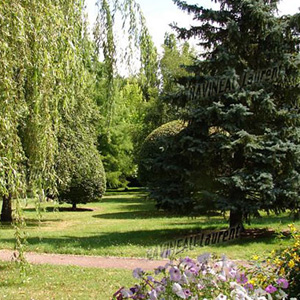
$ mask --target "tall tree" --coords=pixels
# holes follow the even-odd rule
[[[226,211],[230,209],[230,225],[246,220],[251,215],[262,209],[267,210],[281,211],[286,209],[299,210],[299,186],[300,182],[299,165],[300,126],[299,109],[299,33],[300,15],[278,17],[276,14],[278,1],[258,0],[219,0],[220,10],[207,9],[197,5],[190,5],[183,1],[174,0],[175,4],[182,10],[192,14],[199,24],[188,29],[177,28],[180,38],[198,37],[204,52],[189,70],[192,74],[179,80],[184,90],[173,98],[173,102],[186,108],[189,112],[185,117],[189,124],[186,135],[176,142],[182,145],[182,154],[190,163],[186,166],[186,178],[187,192],[193,202],[200,204],[210,199],[216,208]]]
[[[187,76],[186,66],[193,64],[193,59],[195,55],[194,50],[190,46],[188,42],[184,42],[181,46],[174,33],[165,33],[164,43],[162,46],[164,51],[162,57],[160,61],[160,65],[162,76],[162,94],[172,93],[176,91],[177,84],[176,81],[179,77]]]
[[[68,182],[68,177],[62,177],[59,167],[61,160],[71,157],[65,154],[73,151],[75,145],[82,145],[87,151],[89,147],[96,149],[95,120],[99,117],[89,93],[92,80],[87,66],[88,54],[88,47],[85,21],[83,15],[83,4],[81,0],[51,2],[46,0],[18,1],[2,1],[0,5],[1,23],[1,66],[0,75],[1,103],[0,124],[1,136],[0,151],[1,155],[0,194],[3,198],[2,219],[10,215],[11,205],[11,199],[18,198],[24,195],[29,188],[41,198],[46,192],[57,193],[57,182]],[[4,213],[7,208],[9,213]]]

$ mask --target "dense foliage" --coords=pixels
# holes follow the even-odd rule
[[[80,203],[84,204],[90,202],[94,202],[100,199],[103,195],[105,191],[106,187],[106,182],[104,169],[102,164],[101,157],[97,150],[94,150],[94,152],[90,151],[87,153],[83,153],[79,154],[80,159],[75,158],[76,162],[72,161],[72,172],[68,184],[59,185],[59,202],[66,202],[72,204],[73,210],[76,210],[76,205]],[[85,149],[81,149],[81,151],[85,151]]]
[[[72,171],[68,171],[75,155],[79,161],[88,153],[96,150],[95,122],[99,117],[96,108],[90,95],[92,76],[88,70],[88,64],[90,57],[91,46],[88,40],[85,21],[83,17],[83,2],[78,0],[53,2],[45,0],[17,1],[1,1],[0,7],[1,63],[0,75],[1,103],[0,125],[1,129],[0,157],[1,163],[0,186],[0,194],[3,198],[5,207],[5,200],[24,196],[29,189],[42,200],[45,191],[51,194],[57,194],[57,184],[60,182],[67,185],[70,181]],[[11,221],[10,212],[2,214],[2,220]],[[76,148],[80,148],[82,157],[79,157]]]
[[[231,225],[241,222],[261,209],[278,211],[286,209],[299,210],[299,136],[299,19],[299,15],[280,17],[276,16],[277,1],[268,1],[246,0],[238,1],[220,0],[220,10],[213,10],[175,0],[179,8],[192,14],[199,24],[188,29],[176,28],[181,38],[197,37],[205,51],[189,69],[191,75],[182,77],[179,82],[183,88],[172,99],[172,103],[184,107],[188,113],[183,116],[189,123],[186,133],[176,142],[180,147],[182,173],[184,177],[183,184],[189,189],[185,191],[191,202],[204,203],[209,200],[218,209],[231,212],[230,221]],[[173,207],[176,208],[183,195],[181,186],[176,194],[174,190]],[[211,184],[204,184],[206,179]],[[161,185],[161,192],[166,187]]]
[[[96,75],[96,87],[95,96],[103,118],[100,123],[99,146],[107,176],[107,187],[125,187],[131,179],[136,179],[136,154],[144,138],[155,126],[149,129],[149,122],[145,120],[148,108],[154,107],[158,94],[158,59],[157,52],[147,28],[145,19],[138,3],[130,0],[117,1],[113,0],[97,0],[99,10],[94,35],[97,51],[104,59],[103,63],[95,63],[94,67]],[[118,73],[127,73],[125,78],[121,77]],[[122,41],[117,37],[122,31]],[[119,19],[123,19],[120,26]]]
[[[186,210],[186,203],[184,200],[184,191],[185,187],[182,181],[183,176],[181,166],[180,167],[181,159],[179,149],[176,145],[175,141],[184,131],[186,125],[183,121],[177,120],[165,124],[156,129],[151,133],[147,137],[142,145],[139,156],[139,179],[141,183],[149,188],[152,197],[156,199],[158,208],[169,209],[173,209],[174,201],[178,200],[176,203],[176,210]],[[180,195],[178,194],[180,190]]]

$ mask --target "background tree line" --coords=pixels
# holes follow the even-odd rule
[[[179,8],[193,14],[199,25],[187,29],[175,27],[181,39],[197,37],[204,52],[198,54],[186,42],[180,44],[174,34],[166,34],[163,47],[164,51],[160,58],[148,32],[145,19],[138,4],[131,0],[117,1],[97,0],[99,11],[92,38],[88,31],[83,1],[13,0],[0,3],[0,85],[1,93],[0,132],[0,194],[3,200],[1,220],[10,222],[12,218],[12,202],[29,195],[38,199],[37,206],[46,196],[72,203],[75,210],[78,202],[92,201],[102,196],[106,187],[124,187],[137,176],[138,164],[142,181],[148,187],[159,208],[187,214],[219,210],[230,211],[231,225],[243,221],[262,209],[279,211],[285,209],[299,210],[299,15],[279,17],[275,15],[278,1],[257,1],[219,0],[220,10],[207,9],[181,1],[173,0]],[[213,79],[232,78],[238,81],[243,73],[276,66],[282,66],[281,78],[275,82],[260,82],[206,98],[192,97],[190,91],[197,85]],[[128,41],[125,56],[120,55],[115,30],[116,18],[121,18],[124,24],[123,31]],[[118,72],[120,57],[130,65],[134,56],[138,56],[138,71],[121,77]]]
[[[159,64],[158,54],[145,25],[145,20],[138,5],[132,1],[125,1],[116,9],[117,2],[98,1],[99,14],[92,38],[88,30],[83,1],[78,0],[66,1],[2,1],[0,5],[0,31],[1,75],[0,152],[0,193],[2,201],[1,221],[12,222],[12,201],[21,199],[28,195],[37,199],[37,206],[46,197],[54,198],[59,196],[59,200],[72,203],[75,210],[78,202],[93,201],[104,193],[107,181],[108,187],[127,186],[129,177],[134,178],[137,174],[137,154],[144,138],[154,129],[169,119],[170,109],[161,100],[162,88],[158,80]],[[117,49],[114,31],[114,13],[121,10],[124,20],[130,20],[129,39],[133,39],[128,49],[140,51],[140,69],[137,74],[121,77],[117,71]]]

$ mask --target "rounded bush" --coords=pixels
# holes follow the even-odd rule
[[[186,177],[184,173],[186,164],[181,154],[181,145],[179,142],[187,126],[183,121],[176,120],[163,125],[152,132],[145,140],[141,148],[139,160],[139,169],[138,173],[140,182],[150,190],[150,197],[156,201],[157,208],[171,211],[183,213],[190,207],[191,200],[186,187],[187,186],[185,181]]]
[[[139,168],[138,173],[139,179],[142,184],[147,185],[155,179],[156,182],[155,177],[162,175],[162,169],[156,164],[162,159],[167,159],[168,156],[172,156],[172,153],[174,149],[174,139],[180,132],[186,128],[186,123],[180,120],[176,120],[165,124],[156,129],[148,135],[141,147],[139,158]]]
[[[76,209],[76,205],[80,203],[84,203],[83,204],[96,201],[102,197],[105,192],[106,186],[106,178],[104,168],[102,163],[100,154],[96,151],[92,151],[86,154],[80,158],[75,166],[69,182],[66,186],[59,186],[59,202],[64,202],[69,203],[73,205],[73,209]]]

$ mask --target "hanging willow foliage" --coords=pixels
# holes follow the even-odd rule
[[[97,5],[99,10],[94,31],[94,37],[96,44],[98,55],[103,56],[105,69],[107,78],[107,92],[106,99],[108,99],[106,113],[108,128],[113,117],[114,111],[113,111],[116,87],[114,78],[118,73],[118,67],[122,66],[124,69],[124,61],[129,74],[133,72],[132,65],[140,64],[140,68],[139,75],[141,79],[141,84],[146,98],[149,98],[149,89],[152,87],[158,87],[158,59],[157,50],[153,42],[146,25],[146,21],[139,4],[132,0],[98,0]],[[122,43],[127,39],[127,43],[121,45],[117,37],[122,34]],[[122,53],[121,49],[125,49]]]
[[[24,236],[19,229],[23,219],[20,212],[20,204],[18,199],[24,198],[28,190],[32,191],[33,195],[37,196],[39,205],[46,192],[56,194],[58,184],[68,185],[72,172],[72,166],[85,151],[96,151],[96,124],[99,117],[95,105],[89,96],[92,83],[92,76],[88,71],[86,65],[91,53],[83,12],[83,1],[79,0],[66,1],[62,0],[3,0],[0,4],[0,196],[3,200],[2,221],[11,221],[11,214],[12,200],[16,199],[15,220],[18,232],[16,233],[18,250],[22,248]]]

